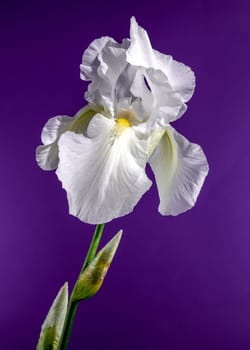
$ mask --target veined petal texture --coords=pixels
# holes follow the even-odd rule
[[[59,165],[56,173],[67,193],[70,213],[85,222],[93,224],[100,223],[104,223],[110,221],[114,218],[125,215],[132,211],[134,207],[143,194],[150,188],[151,182],[147,177],[145,173],[145,168],[149,145],[149,140],[137,134],[133,127],[128,127],[124,130],[113,119],[109,119],[98,113],[91,121],[87,130],[86,135],[78,134],[68,131],[61,136],[59,142]]]
[[[159,144],[150,158],[149,161],[155,176],[160,199],[159,212],[163,215],[177,215],[193,207],[196,201],[208,171],[208,164],[204,153],[199,145],[191,143],[183,136],[177,132],[173,127],[168,127]]]

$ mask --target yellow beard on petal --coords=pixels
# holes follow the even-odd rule
[[[122,108],[117,111],[115,120],[117,125],[117,133],[120,134],[127,130],[132,126],[135,125],[137,120],[135,115],[133,111],[128,109]]]
[[[123,117],[116,119],[118,124],[120,128],[127,128],[131,126],[131,123],[127,120],[129,119],[121,118]]]
[[[130,122],[128,119],[121,117],[115,119],[116,124],[115,131],[115,137],[117,137],[121,135],[130,128],[132,124]]]
[[[117,126],[117,130],[118,134],[120,134],[130,127],[132,125],[130,120],[133,118],[133,114],[131,111],[125,110],[120,110],[117,115],[116,120]]]

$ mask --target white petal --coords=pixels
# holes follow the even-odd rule
[[[95,104],[104,106],[107,112],[114,116],[116,103],[121,101],[121,99],[134,97],[131,88],[136,78],[137,68],[127,63],[126,52],[130,44],[130,40],[124,39],[120,45],[110,38],[101,38],[91,44],[84,54],[81,69],[82,78],[92,80],[85,95],[86,100]],[[142,96],[134,96],[138,98]],[[148,93],[152,96],[151,92]]]
[[[49,119],[42,130],[41,139],[44,145],[47,145],[52,143],[56,141],[59,136],[67,129],[69,125],[72,121],[72,117],[66,116],[56,116]]]
[[[148,68],[145,73],[145,76],[152,92],[154,98],[153,113],[149,121],[152,124],[157,123],[162,126],[165,127],[171,122],[181,117],[187,108],[186,104],[180,98],[179,94],[174,91],[170,85],[165,75],[159,70]]]
[[[80,76],[82,80],[91,80],[97,76],[97,70],[100,64],[98,60],[98,56],[106,46],[109,46],[110,44],[115,42],[113,38],[107,37],[103,37],[93,41],[85,51],[82,58],[82,63],[80,66]]]
[[[126,65],[125,69],[123,70],[118,79],[116,83],[115,90],[115,96],[117,100],[118,101],[124,98],[130,98],[131,100],[131,92],[130,90],[132,85],[135,78],[136,73],[136,69],[130,65]]]
[[[113,115],[114,108],[114,104],[112,98],[111,100],[112,91],[110,87],[110,85],[106,80],[98,78],[98,79],[93,80],[88,86],[88,90],[85,92],[84,96],[87,101],[91,104],[96,106],[100,106],[104,108],[107,112]]]
[[[58,152],[57,141],[61,134],[67,130],[69,126],[72,122],[73,118],[66,116],[55,116],[57,117],[50,118],[47,122],[42,130],[41,139],[44,145],[41,145],[36,148],[36,160],[39,166],[44,170],[53,170],[57,168],[58,162]]]
[[[44,170],[54,170],[57,168],[59,159],[58,156],[58,147],[57,143],[60,136],[67,130],[71,130],[78,133],[81,133],[85,131],[90,120],[96,112],[92,110],[87,106],[79,110],[74,117],[64,116],[57,116],[49,119],[45,125],[42,131],[41,138],[44,145],[37,146],[36,153],[36,160],[39,166]]]
[[[192,96],[194,91],[195,85],[195,77],[194,73],[189,66],[186,65],[171,58],[171,56],[165,55],[155,50],[153,50],[158,60],[158,65],[162,70],[167,77],[170,84],[176,92],[178,92],[182,98],[183,102],[187,102]]]
[[[49,145],[41,145],[36,148],[36,160],[41,169],[46,170],[54,170],[57,168],[59,159],[58,158],[58,148],[57,143],[53,143]]]
[[[125,49],[124,49],[120,47],[110,46],[108,47],[107,47],[102,51],[98,57],[100,64],[98,71],[99,75],[105,79],[110,82],[111,86],[114,86],[117,80],[127,64],[126,60]]]
[[[153,107],[154,100],[151,92],[147,87],[145,83],[144,76],[140,70],[137,70],[134,78],[131,85],[130,90],[132,94],[140,99],[145,110],[146,111],[150,114],[151,114]]]
[[[96,104],[104,106],[112,115],[114,112],[114,107],[116,99],[116,89],[117,81],[127,65],[125,51],[126,50],[120,46],[122,45],[114,44],[105,47],[99,54],[98,57],[99,65],[97,69],[97,74],[90,85],[89,85],[87,93],[85,94],[85,98],[90,102]]]
[[[127,51],[127,59],[129,63],[135,66],[140,66],[146,68],[154,68],[157,62],[156,62],[152,47],[151,46],[150,40],[147,33],[143,28],[139,26],[134,17],[132,17],[131,20],[130,32],[131,44]]]
[[[69,204],[70,214],[77,216],[81,220],[92,224],[108,222],[113,219],[127,214],[133,210],[133,208],[141,197],[151,186],[151,182],[147,177],[144,170],[148,152],[149,142],[142,138],[139,139],[131,126],[124,130],[119,130],[116,122],[99,114],[92,119],[87,130],[87,136],[82,135],[69,132],[64,133],[59,140],[59,157],[60,161],[57,171],[58,178],[62,181],[63,187],[67,192]]]
[[[163,215],[177,215],[193,207],[196,201],[208,171],[208,164],[204,153],[199,145],[191,143],[183,136],[176,132],[175,128],[169,127],[166,131],[154,152],[149,161],[155,175],[157,185],[160,199],[159,212]]]
[[[191,97],[193,93],[195,85],[195,77],[193,71],[187,66],[182,63],[173,60],[172,56],[163,54],[155,50],[153,50],[147,33],[144,29],[139,26],[134,18],[131,18],[131,25],[130,33],[131,39],[131,44],[127,52],[127,59],[130,64],[148,69],[149,68],[160,71],[164,74],[173,91],[177,92],[182,102],[187,102]]]

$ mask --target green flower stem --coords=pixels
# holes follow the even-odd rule
[[[74,301],[73,303],[72,298],[70,297],[67,314],[66,316],[63,333],[58,349],[62,350],[66,350],[67,348],[70,336],[74,321],[75,316],[78,306],[79,302]],[[96,225],[95,231],[87,254],[81,269],[80,273],[82,273],[88,265],[94,258],[96,254],[104,228],[104,224],[100,224]],[[71,296],[72,296],[73,292],[72,291]]]
[[[60,347],[57,349],[66,350],[67,348],[70,337],[74,321],[76,312],[78,307],[79,302],[72,302],[71,300],[69,301],[68,310],[65,321],[64,330]]]
[[[80,273],[82,273],[90,262],[94,259],[97,250],[101,239],[105,224],[97,224],[95,230],[89,249],[87,255],[85,259]]]

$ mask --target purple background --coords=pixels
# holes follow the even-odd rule
[[[54,297],[65,280],[69,280],[71,288],[77,275],[91,237],[93,226],[87,225],[68,215],[66,197],[54,172],[44,172],[37,167],[34,157],[35,148],[40,142],[40,130],[49,117],[62,113],[72,115],[85,103],[83,97],[87,85],[79,80],[79,68],[82,52],[93,39],[107,34],[119,40],[129,35],[129,16],[135,15],[139,23],[148,30],[154,48],[169,54],[192,67],[197,76],[197,87],[186,115],[173,125],[192,141],[201,144],[207,155],[210,165],[210,172],[195,208],[179,217],[163,217],[157,213],[158,199],[155,186],[146,194],[131,214],[107,225],[102,244],[108,241],[120,228],[124,228],[124,235],[116,257],[99,294],[81,305],[76,318],[69,349],[90,349],[187,350],[242,350],[250,348],[250,236],[249,227],[250,187],[249,136],[250,120],[249,115],[250,81],[249,77],[250,3],[240,1],[184,1],[155,0],[147,4],[142,1],[102,2],[93,1],[11,2],[1,6],[0,30],[1,36],[1,85],[0,89],[1,135],[1,217],[0,272],[1,280],[0,347],[7,350],[34,349],[39,335],[41,324]]]

